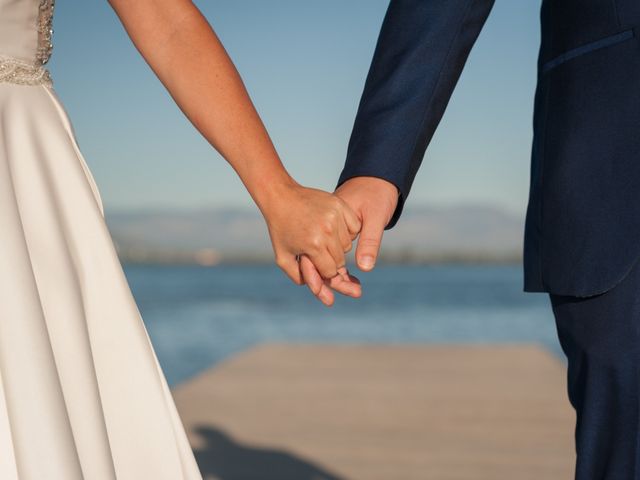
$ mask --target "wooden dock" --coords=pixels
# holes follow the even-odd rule
[[[566,396],[565,365],[542,348],[531,345],[454,346],[421,346],[287,345],[264,345],[236,356],[176,388],[173,393],[205,480],[568,480],[573,479],[573,414]]]

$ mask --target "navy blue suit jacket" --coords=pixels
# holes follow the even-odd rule
[[[640,0],[543,0],[541,10],[541,42],[538,61],[538,79],[535,97],[529,204],[527,210],[524,245],[525,291],[544,291],[562,295],[589,296],[607,291],[625,277],[640,254]],[[354,176],[376,176],[394,183],[400,191],[399,205],[387,229],[397,222],[426,149],[443,114],[470,51],[495,1],[491,0],[392,0],[385,17],[362,95],[339,184]]]

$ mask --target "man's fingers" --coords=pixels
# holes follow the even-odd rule
[[[352,236],[347,229],[346,225],[341,224],[338,231],[338,236],[343,253],[348,253],[352,248],[353,239]]]
[[[369,214],[364,219],[356,250],[356,261],[359,268],[364,271],[369,271],[374,268],[377,258],[384,230],[386,224],[385,219],[381,216],[373,214]]]
[[[339,238],[335,238],[327,244],[327,249],[335,263],[336,271],[334,275],[326,278],[332,278],[340,272],[338,270],[346,265],[345,253]]]
[[[360,232],[362,225],[360,220],[356,214],[349,206],[347,203],[341,200],[343,207],[342,211],[347,228],[353,239]]]

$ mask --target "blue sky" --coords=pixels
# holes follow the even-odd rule
[[[56,89],[70,114],[81,149],[96,179],[107,210],[217,206],[250,206],[252,201],[230,167],[189,124],[136,51],[107,2],[80,2],[61,0],[56,3],[54,53],[50,65]],[[197,2],[231,54],[288,170],[302,184],[332,190],[342,167],[352,124],[379,30],[388,0],[325,0],[321,2],[294,0],[212,0]],[[497,205],[523,216],[527,201],[536,59],[539,42],[539,1],[526,0],[498,0],[474,49],[442,122],[430,146],[409,198],[409,206],[479,202]]]

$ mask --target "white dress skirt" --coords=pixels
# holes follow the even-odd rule
[[[0,480],[202,480],[166,381],[122,269],[104,219],[103,206],[96,183],[79,150],[67,116],[51,85],[20,85],[0,82]]]

